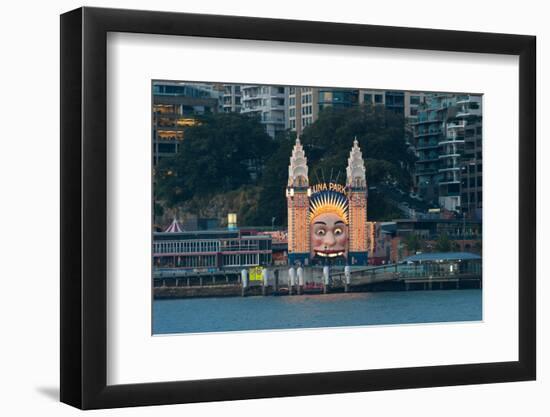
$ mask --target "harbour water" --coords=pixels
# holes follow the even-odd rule
[[[463,290],[345,293],[321,295],[207,298],[153,300],[153,334],[196,333],[280,329],[289,329],[352,326],[400,324],[468,321],[478,321],[482,319],[482,289],[465,289]]]

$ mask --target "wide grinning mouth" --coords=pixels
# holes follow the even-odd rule
[[[342,256],[344,255],[344,251],[338,250],[329,250],[323,251],[315,250],[315,253],[320,256],[323,257],[333,258],[334,257]]]

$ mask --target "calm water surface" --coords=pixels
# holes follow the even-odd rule
[[[477,321],[482,319],[482,290],[445,290],[438,291],[382,292],[318,295],[251,297],[205,298],[165,300],[155,300],[153,304],[153,333],[157,334],[282,329],[414,323],[449,322],[456,321]]]

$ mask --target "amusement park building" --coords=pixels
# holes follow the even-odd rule
[[[202,271],[207,271],[225,269],[235,269],[246,266],[270,265],[272,261],[272,237],[267,234],[257,234],[251,231],[219,229],[215,230],[185,231],[175,219],[172,224],[163,232],[154,232],[153,237],[153,256],[155,268],[178,268],[183,270]]]

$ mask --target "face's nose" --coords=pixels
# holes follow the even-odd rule
[[[331,247],[335,245],[336,241],[334,236],[333,233],[329,232],[325,235],[325,237],[323,242],[326,250],[329,247]]]

